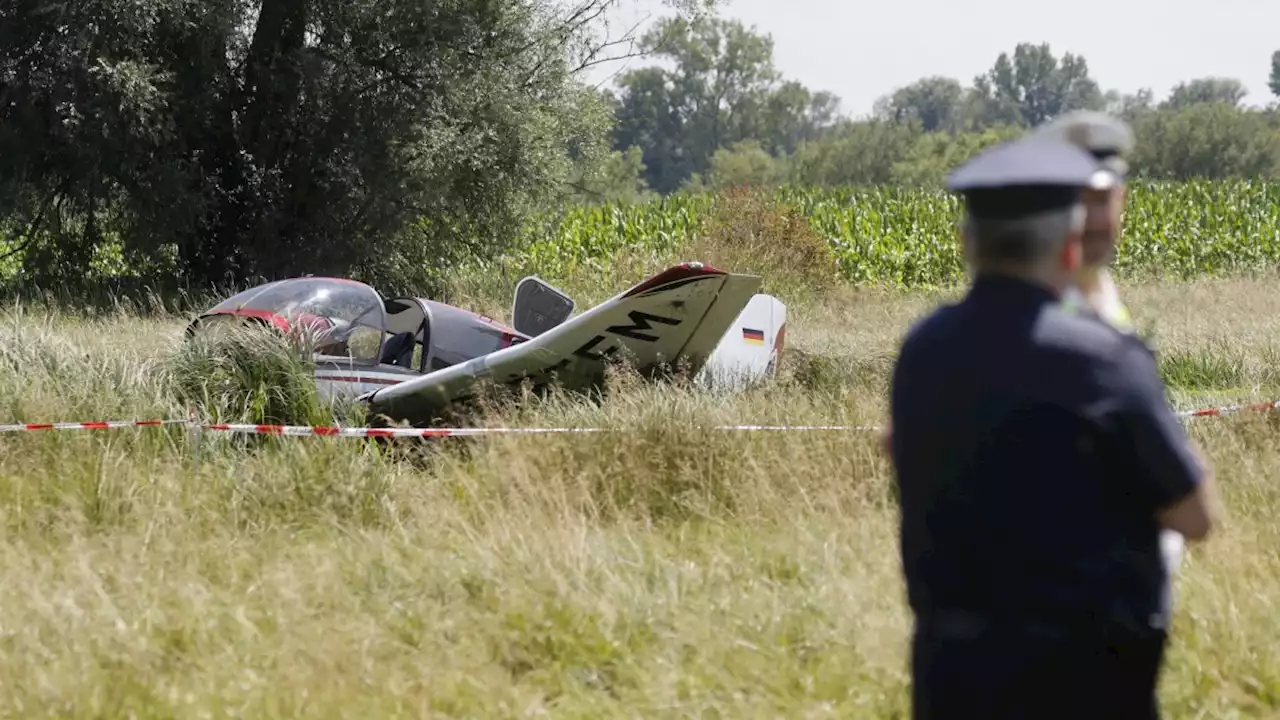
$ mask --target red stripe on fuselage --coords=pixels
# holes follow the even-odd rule
[[[376,378],[372,377],[317,375],[316,379],[325,381],[389,385],[395,385],[410,379],[407,375],[404,379]]]

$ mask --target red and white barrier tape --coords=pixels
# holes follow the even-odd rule
[[[487,428],[378,428],[252,424],[203,424],[178,420],[152,420],[148,421],[66,422],[57,423],[0,425],[0,432],[28,432],[48,430],[96,430],[169,425],[184,425],[205,431],[241,434],[328,437],[451,437],[508,434],[546,434],[607,432],[615,429],[598,427],[528,428],[509,427]],[[712,430],[729,431],[824,431],[877,430],[875,426],[787,426],[738,425],[734,426],[712,426]]]
[[[1177,414],[1181,417],[1200,417],[1219,416],[1236,413],[1242,411],[1250,411],[1263,412],[1275,409],[1280,409],[1280,401],[1273,402],[1237,405],[1190,411],[1179,411]]]
[[[0,425],[0,432],[26,432],[50,430],[98,430],[143,427],[153,427],[165,425],[187,425],[190,421],[182,420],[147,420],[145,421],[114,421],[92,422],[64,422],[40,424],[35,423]]]
[[[267,435],[331,437],[352,437],[375,438],[400,437],[457,437],[491,435],[585,433],[617,431],[613,428],[588,427],[572,428],[419,428],[354,428],[237,424],[202,425],[202,429],[215,432]],[[740,425],[736,426],[714,426],[709,429],[721,431],[831,431],[874,430],[879,429],[871,426],[774,426]]]
[[[96,430],[183,425],[204,431],[241,434],[292,436],[380,438],[403,437],[415,438],[526,434],[592,433],[611,431],[615,428],[586,427],[538,428],[381,428],[302,426],[253,424],[200,424],[190,420],[147,420],[133,421],[33,423],[0,425],[0,433],[54,430]],[[719,431],[778,432],[805,431],[875,431],[881,429],[875,426],[815,425],[788,426],[784,425],[722,425],[709,428]],[[1280,408],[1280,401],[1176,412],[1178,416],[1188,418],[1221,416],[1244,411],[1264,412]]]

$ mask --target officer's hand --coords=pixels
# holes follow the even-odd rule
[[[1190,451],[1202,469],[1207,473],[1211,472],[1211,468],[1206,456],[1199,444],[1189,441]]]
[[[1201,482],[1191,494],[1169,507],[1161,508],[1157,513],[1157,519],[1162,527],[1178,532],[1188,540],[1203,540],[1211,530],[1220,512],[1220,504],[1217,496],[1212,470],[1202,450],[1196,444],[1188,443],[1188,450],[1202,471]]]

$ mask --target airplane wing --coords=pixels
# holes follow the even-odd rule
[[[476,395],[480,382],[515,385],[527,379],[537,383],[552,380],[568,388],[588,387],[603,378],[607,360],[623,360],[645,373],[663,365],[679,365],[692,374],[700,370],[762,283],[760,277],[728,273],[696,263],[675,265],[589,310],[525,342],[362,396],[373,412],[404,419],[424,419],[448,403]]]

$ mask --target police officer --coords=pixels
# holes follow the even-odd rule
[[[984,152],[952,174],[950,188],[965,194],[964,250],[975,279],[963,300],[935,311],[908,330],[893,370],[889,445],[901,502],[901,557],[916,625],[912,644],[913,718],[1158,718],[1154,691],[1165,641],[1164,570],[1157,537],[1161,527],[1176,529],[1189,539],[1201,539],[1209,532],[1208,473],[1191,451],[1181,426],[1167,404],[1153,358],[1138,338],[1117,331],[1091,314],[1067,312],[1060,301],[1082,263],[1083,189],[1107,189],[1115,181],[1088,153],[1068,143],[1028,137]]]
[[[1073,311],[1091,310],[1104,320],[1123,332],[1135,332],[1129,311],[1121,300],[1107,267],[1114,259],[1121,229],[1126,192],[1125,182],[1129,167],[1126,158],[1134,148],[1134,137],[1131,127],[1121,119],[1107,113],[1080,110],[1063,114],[1034,131],[1038,137],[1057,139],[1077,145],[1097,159],[1117,179],[1112,188],[1104,189],[1086,189],[1082,195],[1086,209],[1082,264],[1073,284],[1064,294],[1064,306]],[[1164,530],[1161,534],[1161,547],[1167,570],[1172,577],[1180,565],[1185,541],[1177,531]]]
[[[1066,113],[1035,130],[1035,137],[1060,140],[1074,144],[1090,153],[1117,181],[1110,187],[1084,190],[1082,197],[1086,210],[1082,264],[1073,284],[1064,294],[1064,303],[1071,309],[1091,309],[1112,325],[1124,331],[1133,331],[1130,313],[1121,300],[1107,267],[1114,260],[1122,222],[1126,194],[1125,179],[1129,170],[1125,156],[1132,152],[1134,141],[1132,129],[1121,119],[1105,113],[1082,110]]]

